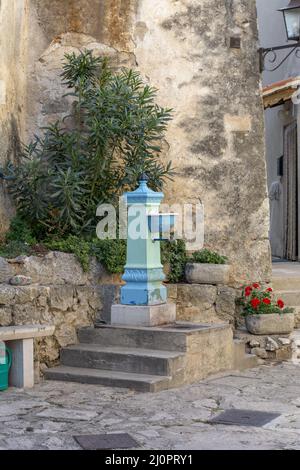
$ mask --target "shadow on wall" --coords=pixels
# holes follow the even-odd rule
[[[49,42],[59,35],[68,32],[74,32],[81,33],[93,36],[98,41],[117,48],[128,50],[130,41],[130,32],[134,17],[137,12],[139,0],[52,0],[50,3],[43,0],[34,0],[36,10],[40,25]]]

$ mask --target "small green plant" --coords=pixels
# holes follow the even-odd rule
[[[190,260],[189,258],[189,262],[193,263],[214,264],[226,264],[228,260],[228,258],[217,253],[209,250],[207,249],[204,249],[197,251],[192,254]]]
[[[21,241],[15,240],[7,242],[1,245],[0,246],[0,256],[8,259],[12,259],[22,255],[29,255],[31,252],[31,248],[28,244]]]
[[[34,237],[30,228],[26,221],[19,216],[15,216],[11,221],[9,230],[6,234],[5,239],[6,243],[17,241],[18,242],[22,242],[29,245],[33,245],[37,242],[35,237]]]
[[[11,259],[22,255],[26,255],[30,254],[31,246],[36,243],[36,239],[33,235],[27,223],[23,219],[16,215],[11,221],[9,229],[5,236],[4,240],[0,246],[0,256]]]
[[[169,283],[176,283],[183,282],[185,278],[185,267],[187,260],[186,246],[184,240],[179,240],[172,242],[163,242],[161,250],[162,252],[162,263],[170,265],[170,272],[168,277]]]
[[[98,239],[93,241],[92,246],[92,253],[100,263],[103,263],[109,272],[113,274],[123,274],[126,262],[126,251],[127,247],[126,240],[121,240],[117,239],[113,240],[100,240]]]

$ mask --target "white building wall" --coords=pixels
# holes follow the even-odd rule
[[[269,189],[271,184],[279,179],[277,175],[277,160],[283,153],[283,133],[284,127],[298,111],[296,106],[292,106],[288,112],[283,105],[265,111],[266,142],[266,151],[268,182]],[[268,48],[274,46],[279,46],[293,43],[287,41],[286,31],[282,12],[276,11],[286,6],[289,4],[289,0],[257,0],[257,6],[259,30],[259,37],[260,47]],[[277,70],[272,72],[268,71],[264,71],[262,75],[262,82],[264,86],[292,77],[300,76],[300,60],[293,53],[290,58]],[[279,63],[290,50],[286,50],[277,52],[278,59],[275,63]],[[266,61],[266,68],[271,68],[275,65]]]
[[[257,4],[260,47],[269,47],[283,45],[288,43],[286,33],[283,17],[283,14],[277,10],[288,5],[289,0],[257,0]],[[284,110],[282,106],[271,109],[268,109],[265,114],[266,134],[266,154],[268,170],[268,186],[277,178],[277,158],[283,154],[283,128],[282,119]],[[264,71],[262,76],[263,82],[263,86],[269,85],[275,82],[291,77],[300,75],[300,60],[293,54],[279,69],[273,72]],[[279,51],[278,56],[279,59],[284,57],[288,51]],[[267,62],[266,66],[272,68],[272,64]]]

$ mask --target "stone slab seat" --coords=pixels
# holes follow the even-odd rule
[[[4,341],[12,352],[12,364],[9,375],[9,385],[21,388],[32,388],[34,385],[34,355],[33,342],[34,338],[44,337],[53,335],[55,328],[54,326],[44,325],[26,325],[20,326],[0,327],[0,341]]]

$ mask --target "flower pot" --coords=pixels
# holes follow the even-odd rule
[[[230,266],[225,264],[215,264],[193,263],[187,263],[185,273],[187,282],[193,284],[210,284],[214,285],[221,284],[228,284],[229,278],[229,272]]]
[[[294,330],[295,320],[293,313],[289,314],[279,314],[269,314],[247,315],[245,321],[247,330],[252,334],[257,335],[265,335],[290,334]]]

